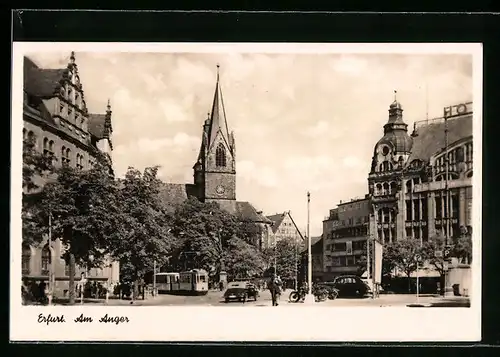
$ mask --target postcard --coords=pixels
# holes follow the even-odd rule
[[[248,342],[475,341],[481,340],[482,44],[439,44],[148,43],[44,43],[16,42],[13,46],[10,314],[11,341],[244,341]]]

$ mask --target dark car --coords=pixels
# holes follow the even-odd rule
[[[224,298],[225,302],[236,301],[246,302],[250,298],[256,301],[259,295],[258,291],[254,284],[244,281],[237,282],[232,282],[228,284],[227,289],[224,294]]]
[[[327,284],[335,286],[339,293],[339,297],[363,297],[367,295],[371,294],[371,290],[369,286],[358,276],[354,275],[345,275],[336,277],[333,282]]]

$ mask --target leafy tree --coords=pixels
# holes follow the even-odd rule
[[[64,165],[56,170],[52,179],[46,183],[40,191],[30,195],[24,206],[26,212],[23,224],[24,232],[31,243],[41,243],[49,232],[49,221],[52,240],[60,239],[65,251],[63,257],[70,266],[70,278],[69,285],[70,303],[74,303],[74,277],[76,264],[87,268],[101,267],[109,255],[109,240],[114,238],[119,232],[119,215],[116,183],[110,172],[109,161],[105,155],[96,154],[96,164],[92,169],[83,171]]]
[[[172,233],[180,239],[172,254],[168,269],[178,270],[197,268],[206,269],[210,274],[212,279],[216,279],[221,271],[226,271],[229,277],[247,277],[261,272],[263,267],[263,258],[256,245],[260,238],[261,230],[259,226],[252,222],[240,222],[237,217],[220,208],[219,204],[212,202],[201,202],[195,198],[190,198],[178,206],[174,212],[172,224]]]
[[[263,249],[263,254],[266,258],[265,259],[267,266],[275,266],[277,274],[281,276],[283,279],[288,280],[295,279],[296,273],[299,269],[301,252],[302,246],[291,240],[283,239],[282,240],[278,240],[275,247],[270,247],[264,250]]]
[[[143,173],[133,168],[129,168],[123,180],[119,180],[118,202],[116,202],[118,215],[115,227],[116,234],[111,237],[110,244],[112,255],[120,260],[122,280],[134,284],[134,297],[138,296],[138,282],[143,279],[146,273],[153,270],[155,261],[161,266],[166,262],[168,254],[174,245],[174,240],[169,227],[170,218],[161,202],[159,194],[161,182],[157,177],[158,167],[150,167],[145,169]]]
[[[225,264],[225,252],[227,251],[230,239],[237,236],[239,229],[239,225],[236,217],[221,209],[217,203],[211,202],[204,203],[194,198],[190,198],[178,206],[174,212],[172,226],[172,233],[179,239],[179,243],[172,255],[171,266],[175,268],[187,269],[198,268],[204,269],[215,275],[226,269]]]
[[[424,251],[418,240],[412,239],[402,239],[385,246],[384,257],[387,265],[396,267],[406,275],[408,280],[408,291],[411,292],[411,274],[417,270],[417,259],[423,255]]]
[[[262,273],[265,266],[265,263],[261,253],[255,246],[238,237],[233,237],[229,242],[225,260],[226,260],[226,264],[228,275],[234,278],[249,278]]]
[[[446,273],[447,267],[447,259],[444,254],[445,246],[445,239],[442,235],[438,234],[430,238],[423,246],[423,256],[426,261],[439,273],[441,281],[443,284],[443,279]]]

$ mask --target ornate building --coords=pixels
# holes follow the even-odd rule
[[[365,242],[370,236],[385,244],[401,239],[417,239],[423,242],[438,234],[451,239],[465,229],[471,231],[473,156],[472,103],[466,103],[444,108],[444,117],[414,122],[413,133],[408,134],[408,125],[404,122],[402,105],[395,99],[389,108],[388,122],[383,126],[384,134],[375,146],[368,180],[369,194],[363,199],[355,199],[338,205],[323,222],[323,234],[324,240],[323,259],[325,276],[329,277],[359,271],[356,261],[364,252]]]
[[[283,240],[288,240],[298,245],[302,245],[304,242],[304,238],[299,229],[295,223],[289,210],[280,214],[271,215],[266,217],[272,222],[271,226],[268,239],[263,245],[264,249],[275,245],[278,241]]]
[[[51,69],[39,68],[30,58],[24,57],[23,140],[34,140],[37,151],[55,157],[54,165],[68,165],[82,170],[89,169],[95,161],[95,152],[100,151],[106,153],[111,161],[112,143],[112,132],[111,107],[109,102],[105,113],[97,114],[89,113],[85,100],[83,88],[78,71],[74,51],[66,68]],[[58,239],[50,247],[46,236],[41,245],[35,247],[22,244],[22,277],[27,280],[48,281],[50,265],[54,259],[55,277],[55,295],[67,294],[69,275],[69,268],[61,256],[65,249]],[[86,272],[90,281],[117,282],[119,278],[118,262],[110,262],[109,266],[102,269],[96,269]],[[76,274],[76,281],[86,269],[78,268]],[[35,181],[42,187],[45,181],[38,176]]]
[[[162,195],[166,204],[172,206],[185,200],[189,197],[195,197],[204,202],[216,202],[225,210],[237,216],[240,220],[254,222],[261,227],[262,235],[258,245],[267,242],[272,222],[251,204],[245,201],[236,201],[236,151],[234,133],[229,131],[226,116],[219,76],[219,66],[217,66],[217,79],[211,111],[204,122],[201,139],[201,145],[198,157],[193,167],[194,184],[182,184],[166,183],[163,188]]]
[[[390,106],[388,123],[384,125],[384,135],[375,146],[370,173],[368,177],[369,191],[372,201],[374,215],[372,224],[376,229],[376,236],[383,244],[406,238],[418,239],[423,242],[438,233],[451,238],[460,233],[461,227],[471,229],[471,222],[473,146],[472,123],[472,102],[445,108],[443,118],[415,122],[412,134],[408,135],[407,126],[403,120],[403,108],[396,100]]]

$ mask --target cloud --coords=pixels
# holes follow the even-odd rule
[[[352,76],[358,76],[362,75],[367,66],[367,61],[355,56],[341,56],[341,58],[336,60],[332,61],[331,66],[335,72],[344,74]]]
[[[250,181],[259,185],[266,187],[276,187],[279,183],[279,179],[276,170],[268,166],[257,165],[252,161],[244,160],[242,161],[238,161],[236,165],[237,175],[246,181]]]
[[[365,165],[365,163],[360,161],[357,157],[353,156],[348,156],[343,159],[343,165],[349,168],[355,168],[360,167]]]

